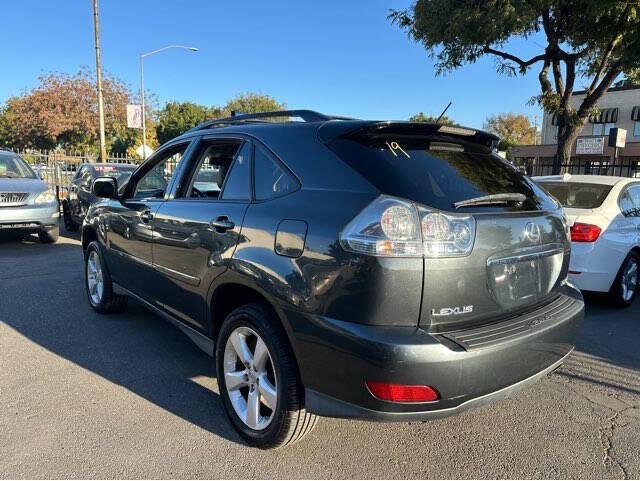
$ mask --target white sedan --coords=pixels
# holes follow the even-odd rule
[[[625,307],[632,303],[638,291],[640,263],[640,179],[592,175],[566,175],[533,177],[533,180],[555,197],[564,207],[571,233],[572,248],[569,275],[569,280],[582,290],[602,292],[608,292],[615,304]]]

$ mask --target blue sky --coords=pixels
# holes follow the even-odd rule
[[[424,52],[386,19],[389,8],[403,8],[409,5],[409,0],[244,1],[240,0],[100,0],[103,59],[103,69],[124,80],[132,89],[139,89],[138,53],[175,43],[193,45],[201,50],[196,53],[178,50],[165,52],[145,60],[146,89],[156,94],[162,103],[168,100],[192,101],[207,105],[221,104],[238,93],[256,91],[269,94],[293,108],[309,108],[325,112],[365,118],[403,119],[420,111],[437,115],[450,100],[454,102],[448,114],[461,124],[479,127],[488,115],[507,111],[524,112],[531,117],[540,111],[526,102],[540,90],[534,72],[526,77],[512,78],[496,75],[493,60],[488,58],[442,77],[435,77],[433,63]],[[0,30],[0,102],[35,85],[37,76],[52,70],[73,73],[83,66],[95,67],[91,0],[13,0],[2,2],[3,21]],[[514,43],[513,49],[525,56],[537,48],[534,44]]]

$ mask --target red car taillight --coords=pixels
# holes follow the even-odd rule
[[[601,228],[595,225],[580,223],[577,222],[572,225],[570,229],[572,242],[595,242],[598,238],[601,232]]]
[[[394,402],[429,402],[436,401],[439,397],[438,393],[432,387],[423,385],[408,385],[384,383],[370,380],[366,382],[366,384],[371,393],[377,398],[382,400]]]

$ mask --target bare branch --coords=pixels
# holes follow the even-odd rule
[[[506,60],[512,61],[519,65],[521,71],[523,72],[530,66],[538,62],[543,61],[547,58],[547,54],[541,54],[534,57],[528,60],[524,60],[514,55],[507,52],[500,51],[487,46],[484,49],[485,53],[491,54],[497,56]]]
[[[544,95],[552,92],[552,88],[551,84],[548,79],[548,72],[550,65],[550,61],[545,59],[544,65],[539,74],[538,78],[541,85],[542,94]]]
[[[562,72],[560,66],[560,61],[557,59],[553,59],[552,63],[554,79],[555,83],[556,91],[561,97],[564,97],[565,89],[564,82],[562,76]]]
[[[576,59],[566,60],[566,84],[562,100],[562,105],[569,105],[569,100],[573,92],[576,74]]]
[[[622,66],[620,61],[616,61],[611,67],[604,76],[596,88],[591,91],[588,91],[586,96],[581,105],[578,111],[578,118],[585,118],[618,76],[623,71]]]

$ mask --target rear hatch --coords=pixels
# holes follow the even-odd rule
[[[568,272],[570,247],[560,206],[537,185],[492,151],[497,138],[489,134],[462,128],[416,123],[380,123],[366,126],[332,140],[328,144],[339,156],[385,195],[406,199],[416,204],[419,212],[439,213],[441,219],[451,219],[454,226],[457,218],[472,218],[475,232],[472,248],[463,253],[428,255],[416,262],[424,262],[423,299],[419,323],[423,328],[438,332],[464,328],[505,319],[549,302],[556,296]],[[426,218],[420,213],[424,240]]]

